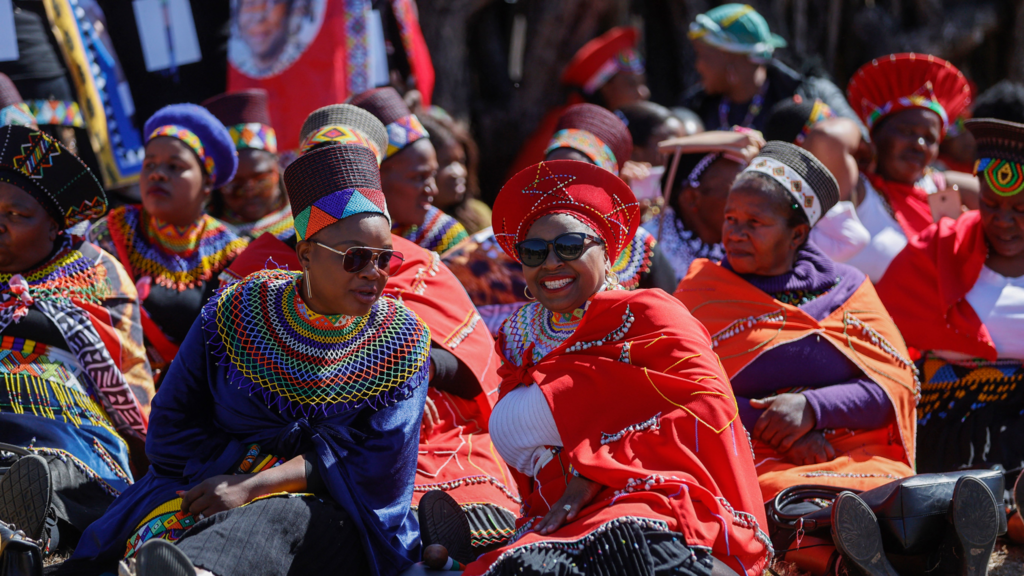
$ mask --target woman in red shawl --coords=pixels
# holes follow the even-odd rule
[[[947,188],[943,173],[933,172],[929,166],[937,159],[940,145],[950,125],[971,102],[971,90],[966,78],[950,63],[930,55],[895,54],[871,61],[855,73],[847,89],[849,102],[870,132],[876,151],[876,167],[865,175],[865,191],[862,197],[854,198],[858,218],[871,235],[870,243],[845,262],[866,273],[876,284],[883,276],[889,264],[910,239],[933,223],[929,195]]]
[[[912,240],[889,266],[893,273],[878,284],[878,292],[909,345],[924,352],[922,396],[918,409],[919,471],[941,472],[966,468],[986,468],[999,464],[1012,471],[1020,468],[1024,453],[1020,440],[1024,431],[1024,366],[1024,176],[1024,125],[988,119],[966,122],[978,145],[977,173],[981,184],[980,210],[968,212],[955,221],[946,217]]]
[[[671,569],[681,574],[761,574],[772,556],[748,441],[739,422],[735,399],[705,329],[676,301],[660,290],[621,290],[610,267],[633,236],[639,221],[639,206],[627,185],[608,171],[588,163],[558,160],[532,166],[510,179],[497,198],[494,215],[495,234],[504,252],[522,264],[527,286],[536,299],[505,320],[496,346],[503,359],[501,392],[490,421],[492,439],[501,456],[518,471],[524,505],[515,535],[501,548],[466,566],[465,574],[549,574],[572,568],[582,574],[649,574]],[[424,544],[442,543],[452,550],[453,541],[433,541],[424,534]]]

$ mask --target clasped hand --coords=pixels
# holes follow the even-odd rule
[[[177,493],[182,498],[181,511],[196,516],[208,517],[220,512],[235,508],[247,503],[255,497],[252,481],[255,475],[249,474],[221,475],[209,478],[186,492]]]
[[[758,419],[752,432],[754,438],[775,448],[790,463],[801,465],[826,462],[836,457],[834,449],[821,432],[815,431],[816,419],[811,405],[803,394],[785,393],[772,397],[750,400],[751,407],[765,410]]]

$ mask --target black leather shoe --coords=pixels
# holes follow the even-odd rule
[[[994,549],[1000,526],[998,504],[990,489],[977,478],[966,476],[958,480],[953,493],[950,516],[956,536],[954,555],[959,564],[958,574],[965,576],[983,576],[987,574],[989,561]]]
[[[832,506],[832,536],[835,545],[845,560],[842,564],[852,573],[858,573],[864,576],[899,576],[884,554],[881,532],[878,525],[876,516],[863,500],[851,492],[844,492],[839,494]]]
[[[42,553],[37,542],[30,540],[22,530],[15,530],[0,521],[0,574],[7,576],[43,576],[43,562]]]
[[[172,543],[161,539],[155,539],[145,543],[138,551],[136,566],[136,576],[197,576],[197,571],[185,553]]]
[[[46,460],[34,453],[22,457],[14,463],[0,481],[0,521],[13,525],[14,529],[23,531],[29,538],[38,541],[43,540],[46,515],[52,502],[52,484],[50,471]]]
[[[462,564],[468,564],[477,558],[472,547],[470,526],[466,514],[451,496],[441,490],[433,490],[424,495],[419,502],[418,514],[423,548],[433,544],[441,544],[446,548],[450,557]]]

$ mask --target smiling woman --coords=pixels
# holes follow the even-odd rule
[[[343,564],[353,574],[394,575],[409,566],[418,547],[416,524],[411,505],[417,456],[416,445],[428,387],[430,332],[418,316],[395,299],[380,298],[393,264],[402,256],[392,250],[390,224],[374,154],[365,146],[344,143],[310,151],[291,164],[284,175],[290,200],[296,212],[297,253],[303,272],[265,270],[251,274],[217,294],[190,330],[154,404],[148,451],[154,466],[89,529],[72,560],[103,564],[139,554],[139,576],[157,576],[145,558],[171,546],[182,575],[194,564],[218,576],[264,573],[325,573]]]

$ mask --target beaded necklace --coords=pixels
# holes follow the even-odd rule
[[[124,206],[110,212],[107,218],[107,227],[112,240],[117,247],[122,262],[134,278],[151,277],[158,285],[179,291],[190,290],[209,280],[226,267],[247,246],[247,241],[237,236],[218,220],[205,214],[190,226],[183,228],[161,222],[145,213],[137,206]]]
[[[392,232],[396,235],[400,236],[429,250],[442,254],[466,238],[468,234],[462,224],[436,207],[431,206],[425,216],[423,225],[394,226]]]
[[[774,299],[786,304],[790,304],[799,307],[827,294],[839,284],[842,279],[837,277],[835,284],[824,288],[820,290],[811,290],[805,289],[793,290],[789,290],[771,294]]]
[[[94,262],[89,261],[80,251],[73,248],[71,238],[65,235],[58,250],[45,264],[20,275],[27,283],[30,288],[30,296],[34,299],[74,299],[92,303],[100,303],[112,294],[105,269]],[[0,274],[0,294],[6,295],[12,293],[11,281],[17,274]]]
[[[281,235],[293,229],[294,223],[290,205],[286,205],[253,222],[243,222],[231,211],[225,208],[223,220],[231,225],[239,235],[255,239],[266,232],[281,239]]]
[[[584,306],[566,314],[550,312],[538,302],[532,302],[522,307],[505,321],[502,327],[505,337],[505,357],[521,366],[524,362],[523,358],[528,347],[533,344],[531,363],[538,362],[571,337],[579,326],[590,303],[589,299]]]
[[[754,120],[761,112],[769,84],[767,78],[762,85],[760,90],[753,98],[748,107],[747,113],[743,121],[739,126],[748,128],[752,126]],[[731,126],[729,122],[729,115],[731,106],[726,97],[722,95],[718,109],[719,119],[719,130],[728,130]]]

